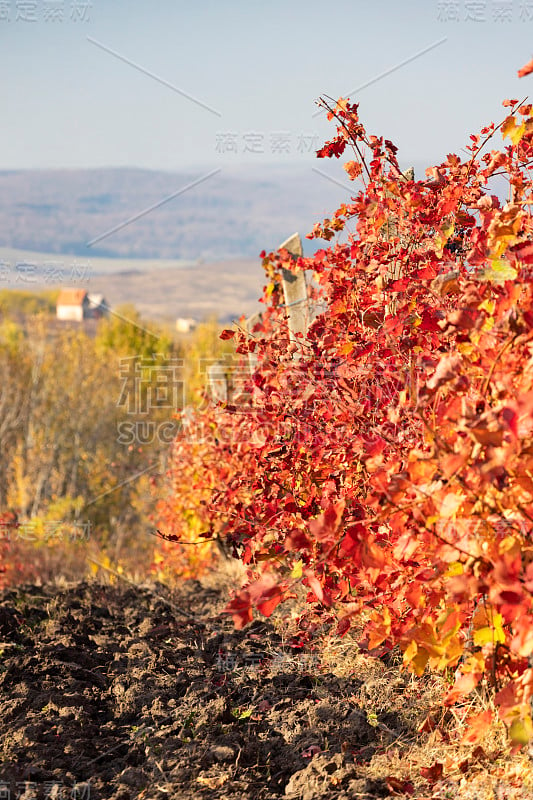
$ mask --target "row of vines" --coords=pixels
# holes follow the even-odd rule
[[[266,277],[263,320],[252,329],[226,330],[244,364],[253,363],[251,374],[227,405],[207,404],[185,420],[173,447],[170,474],[172,497],[160,503],[161,528],[175,548],[187,547],[186,540],[218,539],[248,566],[248,581],[227,606],[238,626],[248,624],[256,610],[267,616],[301,584],[307,587],[309,613],[335,620],[338,634],[345,635],[355,620],[366,622],[362,642],[367,649],[400,647],[405,665],[420,676],[427,667],[454,675],[446,701],[452,705],[484,682],[493,689],[497,711],[517,745],[533,738],[531,707],[533,688],[533,216],[533,106],[525,101],[504,100],[505,118],[470,137],[466,156],[451,154],[420,181],[401,171],[395,146],[387,139],[367,134],[354,103],[319,101],[336,125],[336,134],[318,153],[318,157],[339,158],[352,149],[344,168],[354,184],[354,196],[308,236],[331,243],[311,257],[295,258],[285,250],[262,255]],[[306,271],[322,309],[305,336],[295,337],[288,328],[280,275],[285,270]],[[490,709],[471,723],[471,732],[492,720]]]

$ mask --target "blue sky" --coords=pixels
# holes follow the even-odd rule
[[[433,163],[460,149],[483,124],[503,118],[502,99],[533,94],[533,76],[519,80],[515,73],[533,54],[533,0],[382,1],[377,2],[297,0],[197,0],[193,3],[167,0],[93,0],[89,3],[72,0],[0,0],[0,48],[1,82],[0,169],[29,168],[128,166],[176,170],[187,168],[313,162],[315,149],[335,131],[322,115],[316,118],[314,100],[321,94],[348,96],[360,103],[360,115],[370,132],[390,137],[400,148],[400,163]]]

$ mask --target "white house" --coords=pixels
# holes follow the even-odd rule
[[[89,299],[87,291],[83,289],[62,289],[59,294],[56,307],[56,315],[58,320],[81,321],[87,318],[91,315]]]
[[[197,327],[197,321],[193,318],[177,318],[176,323],[176,331],[179,333],[188,333],[193,330]]]
[[[73,289],[67,288],[61,290],[57,300],[56,311],[56,315],[58,320],[79,321],[94,318],[98,319],[105,315],[108,311],[108,307],[103,294],[89,294],[85,289]]]

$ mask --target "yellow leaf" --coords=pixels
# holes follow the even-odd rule
[[[521,544],[515,536],[510,535],[504,538],[499,544],[498,549],[500,553],[507,553],[512,551],[516,554],[519,554],[521,550]]]
[[[371,650],[375,648],[385,640],[390,633],[391,627],[391,618],[390,613],[387,607],[383,607],[382,611],[376,610],[372,616],[372,626],[370,627],[369,634],[368,648]]]
[[[407,666],[416,654],[418,650],[417,643],[413,640],[411,640],[408,645],[404,651],[403,656],[403,661],[405,666]]]
[[[475,645],[481,647],[488,644],[495,643],[505,643],[505,634],[501,626],[502,625],[496,625],[483,627],[475,631],[473,637]]]
[[[515,719],[511,725],[509,733],[513,742],[520,745],[526,745],[533,737],[533,725],[530,717],[528,716],[523,719]]]
[[[410,666],[417,676],[422,676],[428,661],[429,657],[428,651],[420,650],[416,655],[410,662]]]
[[[449,578],[454,577],[458,575],[462,575],[464,571],[463,565],[459,562],[452,562],[448,567],[444,575],[445,578]]]
[[[503,138],[510,136],[511,132],[515,129],[516,125],[515,118],[511,115],[506,118],[506,119],[502,125],[501,130]]]
[[[503,139],[507,136],[510,138],[513,145],[517,145],[518,143],[523,137],[527,131],[526,124],[527,126],[527,119],[520,124],[517,124],[515,119],[513,116],[509,116],[505,121],[501,128]]]
[[[299,561],[295,563],[291,572],[291,578],[295,579],[299,579],[302,577],[303,571],[303,561]]]
[[[505,261],[501,259],[493,259],[492,266],[481,271],[477,274],[478,279],[493,283],[503,283],[510,280],[516,280],[518,272]],[[503,242],[502,244],[505,250],[506,244],[507,243]]]
[[[468,674],[473,673],[475,674],[484,672],[485,658],[481,651],[478,652],[467,657],[465,661],[462,666],[461,672],[464,674]]]
[[[439,232],[436,237],[435,242],[436,248],[436,252],[439,257],[442,257],[443,253],[443,249],[450,237],[454,231],[454,225],[451,221],[447,221],[442,224],[439,229]]]
[[[447,241],[454,232],[454,225],[452,221],[447,221],[442,224],[440,228],[441,234]]]
[[[493,315],[495,308],[495,300],[487,298],[478,306],[478,310],[485,310],[488,314]]]
[[[458,660],[464,652],[464,648],[463,644],[455,634],[447,640],[445,652],[437,664],[437,669],[442,670],[451,664],[456,664]]]
[[[485,319],[485,320],[481,329],[481,330],[485,332],[489,332],[494,327],[495,321],[494,317],[490,316]]]
[[[408,393],[406,389],[404,389],[399,392],[399,405],[405,405],[407,402],[408,397]]]
[[[339,355],[348,355],[353,351],[354,347],[354,343],[352,342],[345,342],[339,349]]]
[[[520,125],[515,127],[509,134],[509,136],[513,144],[513,145],[517,145],[524,135],[526,131],[526,126],[524,122]]]
[[[493,634],[493,629],[490,627],[484,627],[474,632],[474,644],[481,647],[494,641]]]

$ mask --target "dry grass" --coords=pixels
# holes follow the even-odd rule
[[[319,674],[327,673],[353,681],[353,690],[347,690],[346,702],[357,706],[366,713],[367,719],[377,730],[380,744],[369,761],[359,764],[360,774],[370,779],[381,779],[388,782],[392,796],[415,797],[421,800],[533,800],[533,749],[512,750],[504,724],[498,722],[492,724],[476,744],[461,744],[468,729],[468,718],[489,708],[495,711],[489,691],[484,686],[474,692],[462,703],[450,708],[443,705],[443,698],[454,677],[428,672],[418,677],[404,669],[400,652],[396,650],[378,659],[360,651],[357,643],[363,628],[362,623],[342,638],[334,635],[334,626],[326,625],[317,629],[312,646],[319,657]],[[297,632],[297,608],[292,608],[292,615],[277,614],[276,626],[279,633],[288,640]]]

